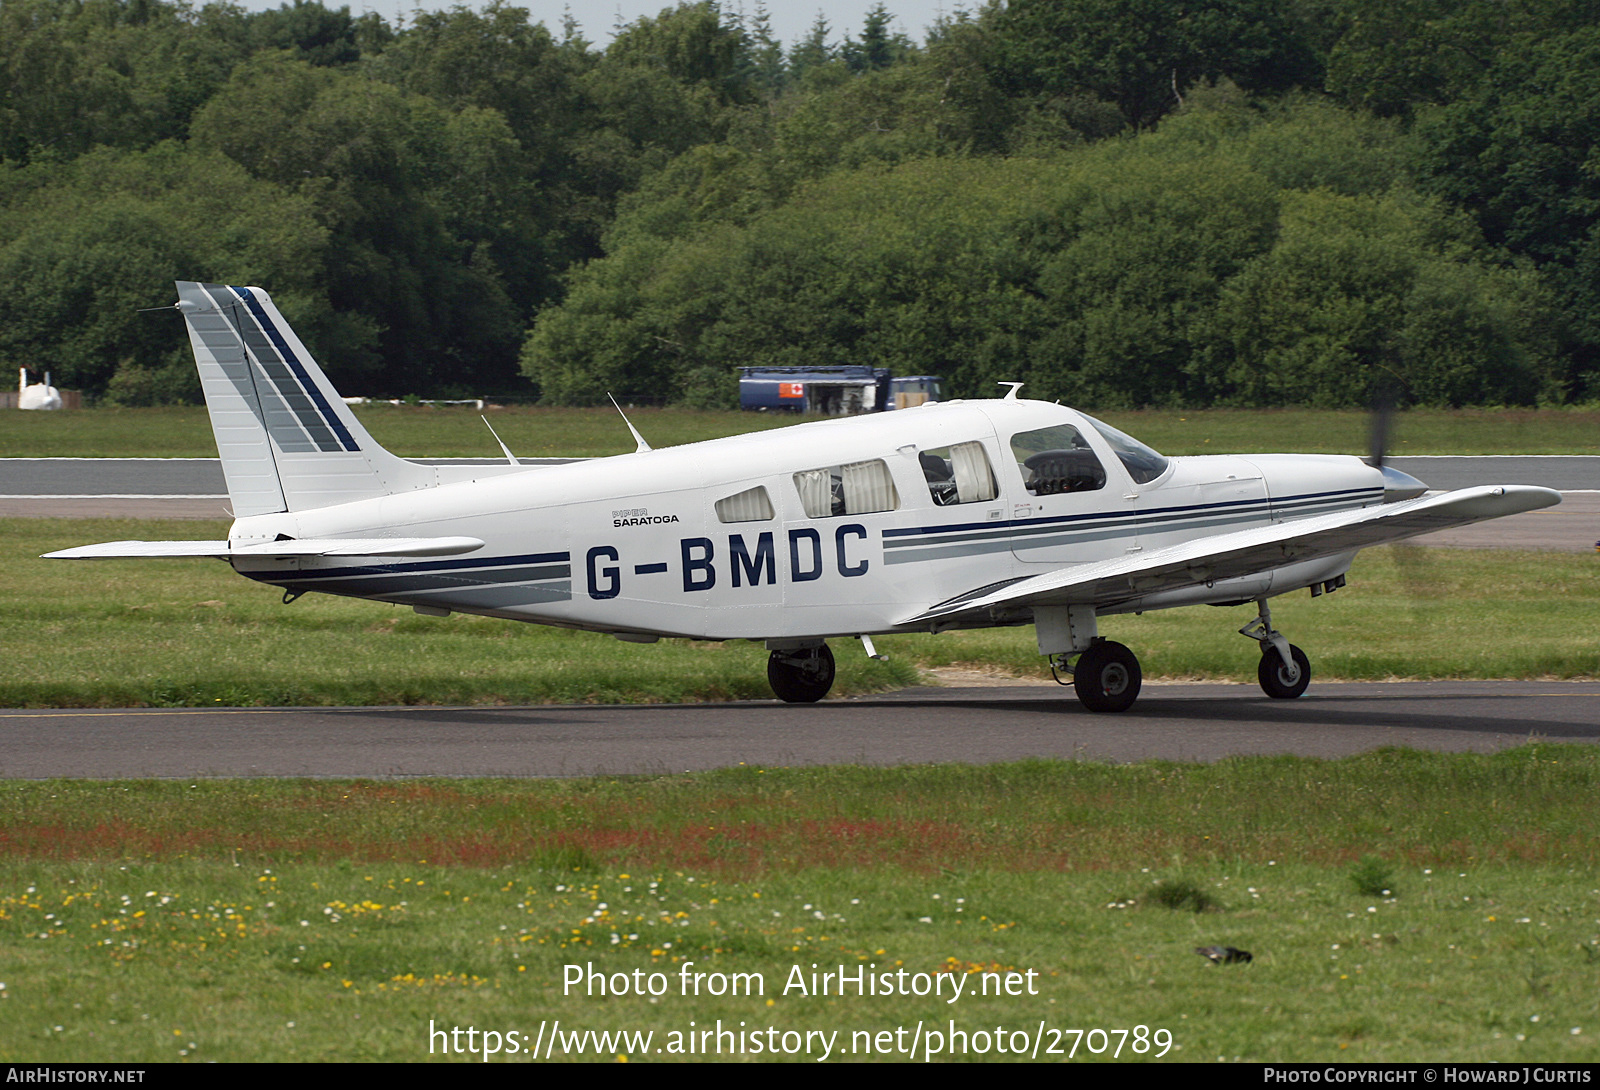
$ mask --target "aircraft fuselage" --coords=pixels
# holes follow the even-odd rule
[[[472,536],[486,544],[467,555],[388,561],[326,557],[233,556],[241,574],[294,591],[317,591],[399,603],[430,613],[463,612],[629,635],[782,641],[902,631],[907,620],[956,595],[1071,566],[1148,553],[1193,539],[1384,502],[1382,474],[1353,457],[1270,455],[1149,458],[1119,450],[1093,420],[1064,406],[1012,399],[931,405],[876,417],[820,422],[672,448],[547,467],[486,469],[483,478],[296,512],[238,518],[229,537],[236,547],[284,538]],[[1206,586],[1128,599],[1100,613],[1260,597],[1331,578],[1349,566],[1349,555]],[[991,623],[1025,623],[1024,611]]]

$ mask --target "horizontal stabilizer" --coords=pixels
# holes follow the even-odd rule
[[[228,557],[230,553],[228,541],[140,541],[128,540],[75,547],[42,555],[47,559],[84,559],[125,558]]]
[[[1480,486],[1407,501],[1293,521],[1194,540],[1150,554],[1072,566],[998,586],[978,588],[904,620],[901,624],[918,626],[936,621],[980,619],[994,610],[1082,604],[1105,608],[1145,595],[1249,576],[1298,562],[1318,560],[1439,530],[1555,505],[1562,499],[1557,491],[1533,486]]]
[[[484,547],[483,540],[469,537],[436,537],[432,538],[294,539],[231,547],[229,541],[123,541],[84,546],[44,554],[44,558],[64,559],[219,557],[251,556],[260,557],[323,556],[441,556],[468,553]]]

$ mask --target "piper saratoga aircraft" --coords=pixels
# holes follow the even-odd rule
[[[1257,604],[1258,616],[1240,632],[1260,643],[1259,684],[1269,697],[1297,698],[1311,680],[1307,656],[1272,626],[1269,598],[1307,587],[1314,596],[1339,589],[1359,548],[1559,503],[1558,492],[1529,486],[1481,486],[1428,497],[1416,478],[1351,456],[1165,456],[1083,412],[1019,397],[1015,383],[1003,399],[949,402],[661,449],[555,466],[418,464],[393,455],[373,441],[261,289],[179,282],[177,307],[187,322],[235,518],[226,541],[120,542],[64,550],[50,557],[218,557],[248,578],[283,588],[285,601],[313,591],[401,604],[431,617],[460,612],[589,630],[644,644],[664,637],[765,642],[773,691],[785,702],[819,701],[834,682],[830,638],[859,638],[870,655],[873,635],[1032,624],[1039,649],[1092,712],[1125,711],[1138,697],[1142,671],[1132,650],[1097,635],[1099,616],[1196,604]]]

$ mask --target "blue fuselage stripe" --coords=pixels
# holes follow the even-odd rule
[[[442,574],[446,572],[548,564],[568,564],[570,553],[561,552],[482,559],[443,560],[334,568],[321,568],[292,572],[248,572],[257,578],[270,577],[272,582],[290,578],[295,581],[334,580],[373,575],[424,574]]]

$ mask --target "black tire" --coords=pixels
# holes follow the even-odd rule
[[[1074,668],[1073,681],[1078,698],[1085,708],[1094,712],[1120,712],[1132,707],[1141,689],[1142,673],[1137,658],[1129,648],[1115,641],[1096,640],[1079,658]]]
[[[835,678],[835,660],[829,647],[825,644],[816,648],[797,651],[774,651],[769,655],[768,673],[769,683],[775,695],[782,701],[792,703],[812,703],[821,700],[830,690]]]
[[[1277,650],[1271,643],[1262,642],[1262,654],[1258,669],[1259,684],[1266,695],[1278,699],[1296,699],[1305,692],[1312,677],[1307,657],[1299,647],[1290,644],[1291,657],[1298,670],[1298,678],[1291,682],[1288,678],[1283,662]]]

